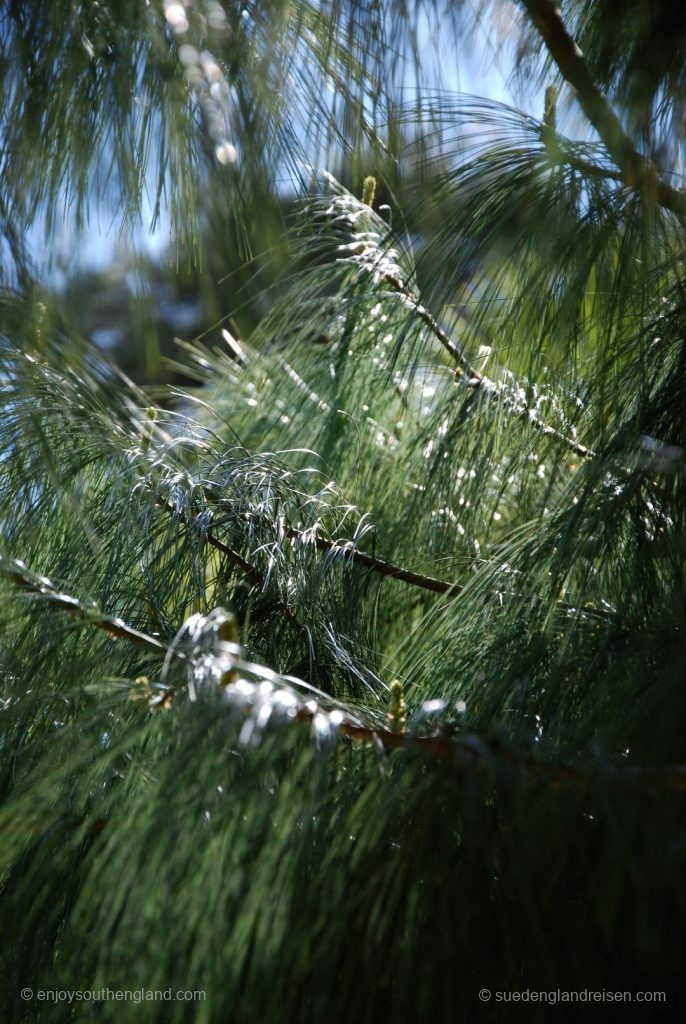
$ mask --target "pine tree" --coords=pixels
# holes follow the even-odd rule
[[[452,1021],[479,1013],[481,988],[492,991],[488,1019],[513,1019],[500,991],[663,991],[674,1016],[686,950],[684,868],[685,581],[684,192],[680,187],[685,15],[665,4],[569,1],[561,14],[550,0],[488,5],[489,32],[506,22],[526,87],[540,93],[540,116],[435,87],[441,69],[421,67],[422,40],[437,18],[444,39],[477,29],[470,5],[335,2],[72,3],[9,2],[4,13],[1,215],[3,238],[0,451],[2,742],[0,827],[3,1021]],[[182,394],[142,389],[74,333],[34,277],[25,238],[39,217],[49,233],[67,205],[81,217],[116,190],[122,218],[135,220],[153,178],[157,205],[169,204],[179,251],[201,253],[213,193],[243,272],[231,316],[178,353],[193,386]],[[139,992],[204,992],[204,999],[133,1002]],[[550,1020],[549,1001],[527,1002],[526,1020]],[[261,314],[248,334],[237,331],[245,303]],[[296,196],[292,209],[279,204],[285,176]]]

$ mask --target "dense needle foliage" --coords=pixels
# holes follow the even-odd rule
[[[378,2],[53,2],[16,0],[2,11],[0,419],[0,912],[2,1021],[411,1022],[514,1018],[512,1004],[479,1002],[479,990],[663,990],[675,1019],[686,948],[686,839],[685,343],[683,141],[683,15],[666,4],[567,1],[562,16],[548,0],[481,5]],[[203,260],[214,217],[224,226],[235,290],[231,315],[177,349],[187,391],[141,389],[76,333],[36,280],[26,239],[36,222],[49,234],[67,206],[80,218],[114,198],[122,220],[169,208],[179,259]],[[430,49],[436,27],[444,47],[500,32],[538,114],[452,92],[443,51]],[[24,990],[204,990],[203,1001],[41,1003],[21,998]],[[528,1004],[526,1020],[551,1020],[548,1004]]]

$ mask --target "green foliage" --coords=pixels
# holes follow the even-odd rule
[[[663,32],[638,21],[607,39],[610,5],[567,4],[590,59],[568,54],[552,3],[522,3],[520,65],[530,84],[547,74],[538,118],[500,103],[453,95],[419,59],[431,4],[359,3],[203,3],[73,4],[66,15],[50,3],[10,4],[5,17],[2,220],[9,272],[0,297],[0,668],[0,841],[3,1021],[449,1021],[478,1014],[479,990],[664,990],[673,1012],[686,951],[684,861],[686,597],[684,197],[656,156],[680,151],[670,127],[683,89],[677,69],[619,94],[614,105],[637,136],[630,153],[595,90],[632,83],[639,52],[658,60]],[[178,349],[177,368],[193,386],[146,391],[71,331],[68,318],[33,279],[23,235],[72,201],[86,211],[108,179],[130,216],[139,216],[150,173],[170,196],[177,242],[203,255],[201,227],[220,206],[227,221],[237,290],[230,315]],[[21,999],[25,986],[37,990],[204,990],[199,1002],[40,1002]],[[552,62],[574,81],[591,129],[583,139],[565,133],[563,80],[550,84]],[[456,4],[442,25],[454,33],[471,25],[471,7]],[[547,1003],[529,1004],[526,1020],[550,1020]],[[488,1019],[510,1019],[511,1006],[491,1004]],[[408,57],[413,90],[397,69],[398,55]],[[545,39],[547,66],[526,43]],[[649,146],[646,116],[665,146]],[[283,204],[282,174],[296,198]]]

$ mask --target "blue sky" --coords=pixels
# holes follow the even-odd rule
[[[103,270],[128,252],[135,251],[162,257],[170,240],[171,228],[168,208],[163,208],[156,224],[152,228],[153,209],[151,201],[144,198],[140,223],[132,229],[125,229],[120,212],[105,203],[92,203],[86,224],[80,231],[65,202],[65,215],[51,238],[47,239],[44,225],[39,219],[28,233],[27,242],[38,277],[58,288],[76,269],[89,268]],[[464,46],[456,51],[453,31],[441,32],[441,25],[437,22],[431,27],[426,19],[418,27],[419,38],[427,53],[431,52],[440,64],[441,78],[451,91],[467,93],[498,101],[527,106],[526,97],[514,94],[508,80],[513,58],[508,46],[498,48],[498,43],[484,37],[480,31]],[[415,83],[411,78],[408,84],[411,89]]]

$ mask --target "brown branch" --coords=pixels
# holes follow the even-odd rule
[[[592,459],[595,454],[592,450],[547,424],[530,408],[521,409],[507,396],[502,387],[478,371],[469,361],[462,350],[439,323],[432,314],[404,284],[401,280],[391,275],[385,275],[383,281],[401,295],[407,305],[428,327],[443,347],[459,366],[461,374],[466,381],[467,387],[501,403],[515,419],[522,419],[543,435],[554,439],[583,459]]]
[[[382,575],[434,593],[445,594],[452,598],[457,597],[464,589],[463,585],[416,572],[375,557],[356,548],[351,540],[330,538],[317,534],[292,527],[288,527],[284,532],[288,538],[298,541],[304,545],[313,544],[317,550],[334,554],[342,553],[348,556],[350,560]],[[259,575],[259,571],[243,560],[241,556],[216,538],[208,531],[208,542],[236,559],[239,564],[243,564],[250,570]],[[601,616],[604,620],[607,616],[594,606],[579,607],[564,601],[558,601],[559,610],[574,612],[580,611],[587,615]],[[210,505],[222,507],[224,503],[222,498],[205,487],[204,494]],[[276,525],[264,517],[251,513],[256,518],[276,532]],[[214,525],[221,525],[220,521]]]
[[[579,148],[568,140],[557,134],[555,128],[547,124],[544,120],[540,128],[540,136],[545,147],[547,160],[550,165],[568,167],[587,177],[593,177],[620,183],[624,183],[622,172],[610,166],[595,163],[579,155]]]
[[[247,561],[235,550],[214,536],[210,529],[205,532],[208,543],[237,566],[254,585],[264,589],[266,582],[266,576],[256,567]],[[274,607],[281,611],[302,639],[309,640],[308,632],[291,611],[283,602],[279,601]],[[157,496],[157,504],[174,516],[188,528],[190,519],[183,513],[177,509],[161,496]]]
[[[456,596],[462,589],[461,585],[423,574],[398,566],[385,560],[376,558],[354,547],[353,542],[349,540],[337,540],[316,535],[314,543],[317,550],[333,553],[346,553],[353,562],[371,569],[380,575],[398,580],[431,592]],[[308,538],[304,532],[290,527],[286,532],[289,537],[307,543]]]
[[[331,716],[332,727],[335,732],[357,742],[370,743],[388,750],[401,749],[407,752],[415,751],[434,760],[450,760],[461,770],[485,770],[497,766],[502,766],[513,772],[521,772],[532,785],[539,784],[557,788],[588,789],[597,779],[596,773],[588,775],[579,770],[563,764],[539,761],[529,755],[522,757],[498,740],[488,740],[473,734],[457,733],[448,729],[436,734],[423,735],[410,731],[396,732],[386,728],[366,726],[337,710],[328,713],[323,709],[309,703],[300,703],[290,722],[312,724],[317,715]],[[686,765],[634,766],[607,769],[609,777],[628,778],[676,791],[686,791]],[[261,698],[246,701],[244,692],[240,692],[237,703],[245,715],[253,713],[261,706]],[[226,697],[231,698],[231,685],[225,688]]]
[[[680,216],[686,215],[686,192],[675,188],[661,177],[652,161],[636,150],[608,99],[599,88],[581,51],[568,31],[559,9],[552,0],[522,0],[522,5],[541,36],[550,54],[566,81],[575,89],[578,100],[586,116],[597,132],[621,172],[623,183],[630,188],[639,190],[647,197]]]
[[[381,575],[398,580],[431,592],[456,596],[462,589],[461,585],[413,571],[375,557],[356,548],[352,541],[327,538],[316,533],[313,540],[311,533],[289,526],[284,533],[289,539],[298,541],[304,544],[313,543],[317,550],[336,554],[341,553],[349,557],[351,561],[371,569]],[[221,507],[223,503],[222,498],[206,488],[203,493],[210,504]],[[208,541],[218,547],[222,544],[215,539],[209,541],[212,534],[208,530]],[[273,527],[276,531],[276,525],[269,523]],[[262,521],[266,521],[264,517],[260,517]]]
[[[163,642],[128,625],[120,619],[104,615],[101,611],[84,605],[76,598],[59,592],[48,578],[31,574],[21,562],[15,561],[8,566],[0,561],[0,577],[10,582],[21,591],[50,605],[59,609],[71,618],[93,626],[118,639],[124,639],[131,643],[144,648],[158,655],[166,655],[169,649]],[[185,656],[181,652],[173,651],[176,656],[185,660]]]
[[[339,708],[328,711],[312,700],[304,701],[297,698],[295,712],[289,721],[312,724],[318,714],[329,718],[333,731],[358,742],[379,744],[385,749],[415,750],[435,759],[451,759],[462,766],[485,767],[497,760],[515,770],[524,770],[533,782],[542,782],[556,787],[568,785],[584,789],[591,781],[580,772],[567,766],[537,761],[529,757],[519,758],[516,753],[504,749],[500,743],[484,741],[478,737],[458,735],[447,730],[439,734],[424,736],[409,731],[395,732],[385,728],[367,726]],[[129,626],[120,619],[105,616],[98,610],[91,610],[72,596],[60,593],[46,577],[31,575],[22,563],[15,562],[8,566],[0,563],[0,575],[20,590],[42,600],[71,617],[159,655],[172,656],[184,661],[188,658],[183,652]],[[611,769],[610,774],[624,775],[679,791],[686,791],[686,765],[644,768],[633,766],[621,771]],[[256,688],[254,699],[246,698],[245,691],[232,682],[222,687],[223,693],[247,714],[271,698]],[[242,663],[236,658],[236,671],[243,669],[253,674],[263,672],[265,679],[277,684],[280,690],[291,689],[287,681],[269,669]],[[75,819],[62,827],[75,829],[85,823],[85,819]],[[93,831],[100,831],[106,824],[105,819],[97,819],[92,825]],[[177,692],[175,687],[169,687],[167,693],[171,695]]]

